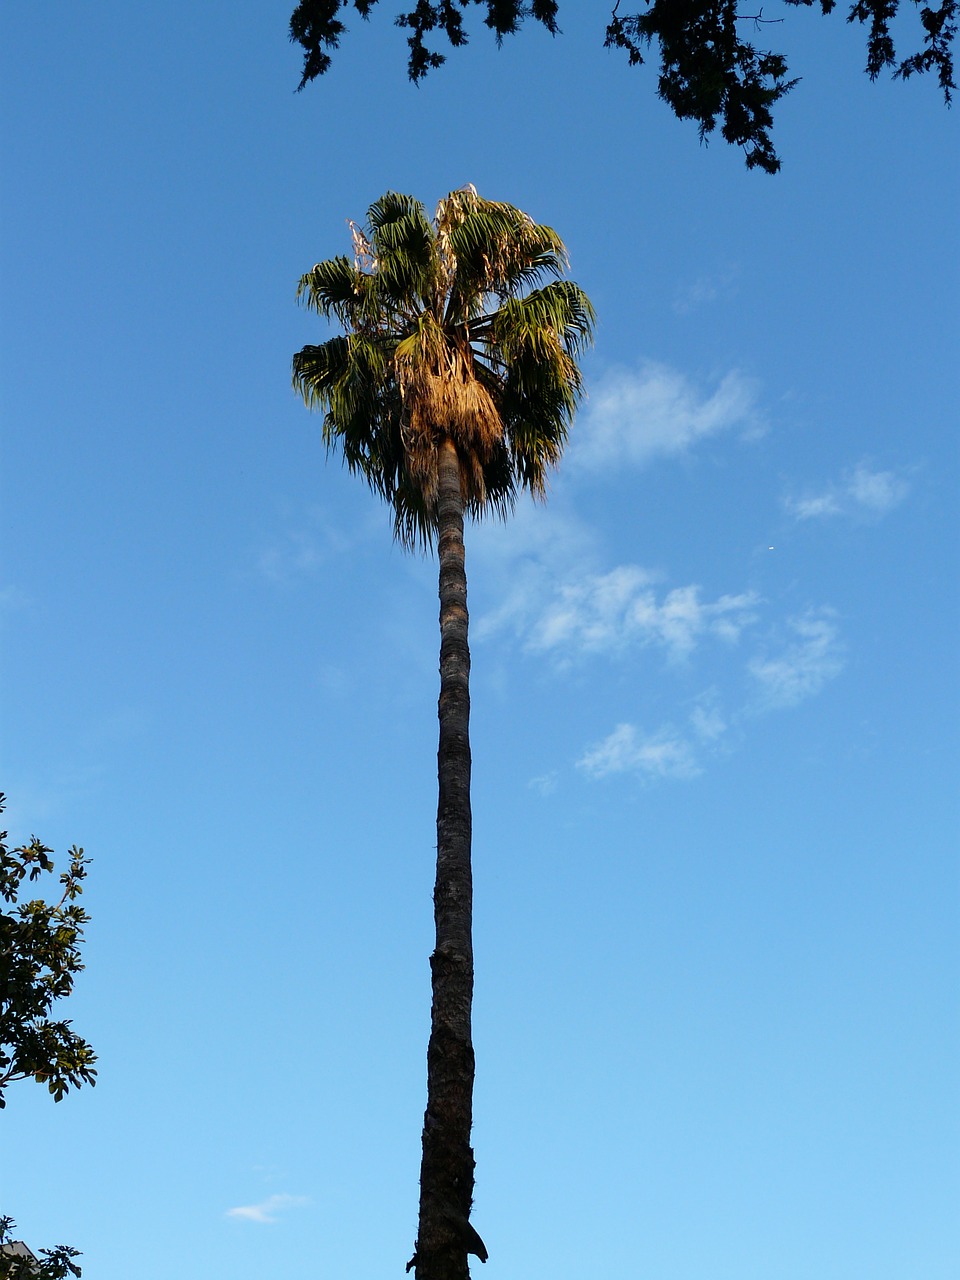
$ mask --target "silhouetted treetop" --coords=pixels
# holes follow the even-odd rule
[[[617,0],[605,29],[605,46],[625,50],[631,65],[642,64],[649,49],[655,46],[661,59],[657,93],[681,119],[697,120],[702,140],[719,125],[722,138],[745,148],[747,166],[773,173],[781,167],[771,137],[774,104],[795,85],[783,54],[750,43],[784,20],[766,16],[765,6],[747,4],[742,12],[737,0],[646,0],[642,12],[622,13]],[[892,31],[902,0],[853,0],[846,19],[867,27],[867,72],[872,80],[887,68],[899,79],[934,71],[948,104],[955,88],[952,56],[957,0],[928,4],[915,0],[902,7],[915,13],[921,29],[911,54],[897,54]],[[397,15],[396,24],[410,31],[408,73],[415,83],[446,60],[430,39],[436,32],[454,48],[467,44],[462,12],[472,4],[485,8],[484,24],[494,32],[498,44],[531,17],[553,34],[559,33],[557,0],[420,0]],[[301,0],[290,19],[291,39],[305,50],[301,87],[327,71],[345,28],[340,11],[351,6],[366,20],[379,0]],[[781,0],[789,6],[818,5],[825,15],[836,7],[836,0]]]

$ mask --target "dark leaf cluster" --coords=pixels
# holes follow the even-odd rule
[[[680,118],[696,121],[703,140],[719,126],[723,138],[744,148],[747,166],[772,173],[781,167],[771,138],[774,105],[796,84],[781,53],[751,44],[751,37],[784,20],[767,17],[763,6],[742,8],[737,0],[647,0],[642,11],[621,14],[619,0],[610,13],[605,35],[605,46],[625,51],[631,65],[641,65],[652,46],[659,54],[658,94]],[[912,0],[923,32],[916,51],[900,58],[891,31],[902,0],[853,0],[846,19],[867,27],[867,72],[873,80],[885,69],[901,79],[928,72],[936,75],[947,103],[955,89],[952,44],[956,33],[957,0],[929,4]],[[559,33],[557,0],[421,0],[395,17],[397,25],[409,31],[408,75],[416,82],[446,59],[431,43],[436,32],[455,48],[467,43],[462,11],[475,4],[486,9],[485,23],[500,42],[531,17],[553,34]],[[329,69],[332,55],[346,29],[339,12],[351,5],[366,20],[379,0],[301,0],[291,18],[290,37],[305,50],[300,88]],[[837,0],[782,0],[789,7],[818,5],[825,15],[835,8]]]
[[[6,830],[0,833],[0,1108],[5,1107],[5,1087],[14,1080],[32,1078],[45,1085],[58,1102],[71,1087],[95,1083],[95,1055],[89,1044],[71,1030],[71,1022],[50,1017],[54,1004],[72,993],[75,975],[83,969],[79,951],[88,914],[78,905],[88,861],[77,847],[70,849],[68,869],[59,875],[60,896],[53,902],[27,897],[21,891],[44,875],[54,875],[52,851],[33,836],[27,845],[8,849]],[[0,792],[0,813],[4,806],[4,796]]]
[[[15,1223],[10,1217],[0,1217],[0,1280],[66,1280],[70,1277],[81,1277],[81,1267],[73,1260],[80,1255],[78,1251],[68,1246],[61,1245],[51,1249],[42,1249],[39,1259],[13,1238]]]

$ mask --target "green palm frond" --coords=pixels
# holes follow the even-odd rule
[[[369,227],[375,236],[380,229],[391,223],[410,218],[417,218],[429,231],[430,223],[425,208],[421,202],[412,196],[392,191],[388,191],[369,207],[367,217]]]
[[[580,287],[570,281],[555,281],[524,296],[510,297],[481,325],[472,330],[474,336],[495,352],[499,352],[509,361],[512,351],[549,347],[556,340],[571,357],[579,355],[590,343],[596,318],[592,304]]]
[[[297,290],[297,298],[309,308],[328,318],[333,314],[346,328],[351,322],[351,317],[370,281],[344,255],[315,264],[312,269],[301,277]]]
[[[519,209],[497,202],[481,202],[478,206],[468,209],[461,220],[450,226],[448,238],[450,256],[455,264],[448,306],[448,318],[453,321],[471,319],[480,312],[488,295],[502,300],[551,276],[561,276],[566,266],[566,253],[561,240],[551,228],[536,224]]]
[[[353,227],[355,260],[341,256],[315,265],[300,281],[298,297],[310,308],[341,323],[346,333],[317,346],[306,346],[293,358],[293,383],[309,407],[323,411],[323,439],[393,507],[395,534],[404,544],[429,546],[434,536],[438,449],[443,439],[453,441],[458,454],[465,511],[475,517],[508,514],[521,488],[542,496],[549,470],[558,463],[583,386],[576,359],[591,339],[596,315],[578,285],[560,278],[566,264],[566,250],[556,233],[511,205],[482,199],[471,186],[441,200],[432,224],[419,200],[389,191],[369,208],[367,229]]]
[[[389,192],[374,204],[368,212],[372,248],[375,256],[377,284],[383,295],[402,310],[418,305],[430,306],[436,273],[436,252],[434,231],[422,205],[411,197]]]

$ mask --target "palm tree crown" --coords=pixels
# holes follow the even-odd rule
[[[346,332],[317,346],[305,346],[294,358],[294,383],[309,406],[324,409],[324,435],[329,447],[340,444],[346,462],[394,507],[396,535],[407,544],[432,542],[437,530],[438,446],[449,439],[456,447],[465,512],[508,514],[520,488],[542,497],[548,468],[558,462],[582,388],[576,357],[591,339],[595,311],[578,285],[560,278],[566,265],[566,251],[558,235],[510,204],[485,200],[470,185],[442,199],[431,222],[419,200],[390,191],[370,206],[366,230],[352,224],[354,257],[339,256],[316,264],[300,281],[297,297],[326,318],[335,318]]]

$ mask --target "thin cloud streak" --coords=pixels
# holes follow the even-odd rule
[[[738,266],[732,265],[718,272],[701,276],[679,290],[672,304],[672,308],[675,314],[683,316],[696,311],[734,292],[734,288],[740,273]]]
[[[840,482],[829,485],[824,491],[797,498],[787,496],[784,500],[784,508],[799,521],[843,516],[848,518],[879,519],[900,505],[907,497],[910,487],[906,480],[892,471],[873,470],[864,462],[843,476]]]
[[[588,402],[580,415],[570,454],[571,468],[596,471],[612,466],[644,466],[657,456],[676,456],[687,452],[698,442],[722,432],[738,428],[755,434],[761,426],[756,403],[756,385],[735,369],[727,374],[711,393],[705,393],[681,372],[662,364],[646,360],[636,373],[622,369],[609,372],[595,383]]]
[[[225,1216],[236,1219],[262,1224],[272,1224],[278,1220],[278,1214],[290,1209],[306,1206],[309,1197],[284,1194],[273,1194],[258,1204],[234,1207],[227,1210]]]
[[[265,544],[255,553],[253,569],[258,577],[275,587],[286,587],[318,575],[331,561],[342,558],[353,545],[367,536],[382,536],[383,524],[382,513],[373,505],[360,529],[352,525],[348,534],[330,520],[319,506],[310,506],[302,511],[286,515],[284,528],[276,530]]]
[[[547,797],[555,792],[557,788],[559,780],[557,770],[552,770],[544,774],[531,778],[527,784],[528,788],[533,790],[543,797]]]
[[[839,674],[844,664],[843,647],[840,641],[838,628],[831,610],[822,609],[791,619],[788,624],[794,638],[777,656],[755,657],[748,665],[748,671],[759,686],[758,710],[770,710],[793,707],[819,692],[827,682]]]
[[[691,743],[670,726],[665,726],[653,734],[645,735],[635,725],[623,723],[616,727],[610,735],[584,754],[577,763],[579,769],[596,780],[613,774],[629,772],[656,778],[692,779],[702,772]]]

